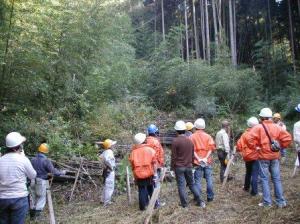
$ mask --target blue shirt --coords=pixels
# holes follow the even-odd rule
[[[47,158],[45,154],[41,153],[38,153],[31,161],[33,167],[36,171],[37,172],[37,176],[35,177],[46,180],[48,179],[48,173],[52,173],[55,176],[59,176],[63,174],[63,173],[56,169],[54,167],[51,161]]]

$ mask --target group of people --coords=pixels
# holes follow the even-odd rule
[[[230,122],[226,120],[222,121],[221,128],[217,133],[215,139],[205,131],[206,125],[204,118],[199,118],[193,123],[180,120],[175,123],[176,137],[172,140],[171,153],[171,168],[175,173],[181,207],[188,207],[188,200],[186,192],[186,185],[192,191],[196,205],[203,208],[208,203],[214,201],[213,168],[213,154],[216,150],[220,164],[220,182],[224,182],[224,174],[227,164],[232,152],[230,145]],[[17,132],[11,132],[6,137],[6,153],[0,157],[0,223],[24,223],[29,209],[31,218],[38,216],[45,206],[46,200],[46,192],[51,176],[65,175],[66,171],[58,171],[47,157],[50,148],[45,142],[39,146],[37,155],[31,161],[25,156],[23,146],[26,138]],[[246,121],[248,127],[239,139],[235,147],[245,162],[246,172],[243,190],[248,191],[254,196],[258,194],[258,179],[261,179],[262,191],[262,201],[258,206],[270,207],[272,203],[269,180],[271,176],[274,187],[276,205],[281,208],[285,207],[287,203],[284,197],[280,176],[280,164],[279,159],[285,157],[285,151],[292,141],[292,136],[287,132],[279,114],[273,114],[270,108],[264,108],[260,111],[259,120],[253,116]],[[162,169],[165,165],[165,159],[164,150],[159,139],[159,130],[156,125],[152,124],[147,127],[147,134],[141,133],[134,135],[133,144],[129,158],[135,181],[138,187],[139,205],[140,210],[146,210],[154,189],[159,186]],[[97,142],[104,150],[99,156],[104,165],[103,174],[103,184],[102,201],[105,207],[111,203],[115,182],[115,172],[116,164],[113,149],[117,142],[107,138],[104,142]],[[294,126],[293,134],[296,150],[300,161],[300,120]],[[202,178],[206,179],[207,193],[206,203],[202,196]],[[158,198],[154,207],[159,207],[163,205]],[[300,113],[300,104],[294,109]],[[28,197],[30,191],[32,197]]]
[[[176,137],[172,140],[171,155],[171,168],[175,173],[180,202],[181,207],[188,207],[188,201],[186,191],[186,185],[192,192],[196,206],[205,207],[206,203],[202,196],[202,177],[206,180],[207,203],[214,201],[214,187],[212,174],[213,152],[217,151],[218,158],[220,163],[220,182],[224,182],[224,174],[227,167],[227,163],[231,157],[235,152],[234,147],[240,153],[245,163],[246,171],[244,185],[243,189],[248,192],[253,196],[258,195],[258,179],[260,179],[262,190],[262,201],[258,205],[262,207],[271,207],[272,201],[269,181],[270,177],[274,187],[276,205],[280,208],[286,207],[287,203],[284,197],[283,192],[280,175],[280,158],[283,163],[286,155],[286,148],[292,143],[292,136],[288,133],[284,124],[281,120],[281,116],[277,113],[273,114],[270,108],[263,108],[259,114],[259,119],[253,116],[246,121],[248,127],[239,139],[236,146],[230,147],[230,122],[226,120],[221,122],[221,129],[216,134],[215,139],[205,132],[206,125],[204,118],[199,118],[193,123],[180,120],[175,123]],[[155,126],[157,132],[148,132],[153,140],[150,142],[144,133],[139,133],[134,136],[134,145],[131,152],[129,160],[131,163],[135,179],[139,189],[139,201],[140,209],[144,210],[148,204],[159,175],[159,170],[164,166],[163,162],[159,162],[159,158],[163,158],[163,150],[158,139],[158,130]],[[294,125],[294,140],[299,159],[300,157],[300,121]],[[300,113],[300,104],[294,109]],[[228,180],[233,179],[228,176]]]
[[[46,203],[46,191],[49,184],[48,180],[54,175],[58,176],[65,174],[65,171],[60,171],[54,168],[52,162],[48,159],[46,155],[49,151],[49,147],[45,142],[38,147],[38,153],[31,161],[25,156],[23,144],[27,139],[18,132],[11,132],[6,137],[6,151],[4,155],[0,157],[0,224],[21,224],[25,223],[26,215],[30,209],[30,216],[33,220],[38,217],[42,211]]]

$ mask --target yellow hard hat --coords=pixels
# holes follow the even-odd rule
[[[45,153],[49,153],[49,148],[48,144],[44,143],[40,145],[38,149],[39,152]]]
[[[193,129],[194,127],[194,126],[191,122],[187,122],[186,125],[186,129],[189,131]]]
[[[275,113],[273,116],[273,118],[276,118],[281,119],[281,117],[280,113]]]
[[[109,149],[110,148],[117,143],[117,142],[110,139],[106,139],[105,141],[100,144],[102,144],[104,149]]]

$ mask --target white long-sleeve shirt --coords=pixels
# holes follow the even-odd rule
[[[105,166],[109,167],[112,170],[114,170],[115,166],[115,158],[112,150],[110,149],[108,149],[104,151],[100,156],[100,157],[103,161]]]
[[[28,191],[26,185],[26,178],[33,179],[36,177],[36,172],[32,166],[31,163],[27,157],[17,152],[12,152],[6,154],[0,158],[0,199],[19,198],[28,196]]]
[[[218,149],[222,149],[226,152],[228,153],[230,152],[229,137],[225,129],[221,129],[216,135],[215,144],[216,142],[216,148]]]
[[[300,148],[300,121],[299,121],[294,124],[293,135],[294,141],[296,146],[296,150],[298,150],[299,152]]]

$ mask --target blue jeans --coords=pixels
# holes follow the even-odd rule
[[[210,166],[203,167],[199,166],[198,166],[195,171],[194,173],[195,185],[201,196],[202,192],[201,185],[201,181],[204,173],[204,175],[207,183],[207,199],[210,200],[214,198],[213,185],[212,171],[212,167]]]
[[[184,167],[176,167],[175,170],[176,179],[177,183],[178,191],[180,199],[181,205],[183,207],[187,207],[188,203],[187,201],[186,188],[186,183],[189,187],[189,188],[193,194],[197,202],[197,205],[200,205],[202,201],[198,190],[197,189],[195,185],[193,175],[192,168]]]
[[[0,199],[0,224],[24,224],[25,222],[26,215],[29,209],[29,206],[28,197],[22,197],[22,198],[2,199]]]
[[[276,160],[259,160],[259,174],[261,178],[263,193],[263,201],[264,205],[271,205],[272,203],[270,188],[269,183],[269,176],[271,173],[271,179],[273,183],[274,187],[276,203],[278,206],[285,205],[286,205],[286,202],[283,195],[283,190],[280,177],[280,172],[279,161],[278,159]]]

